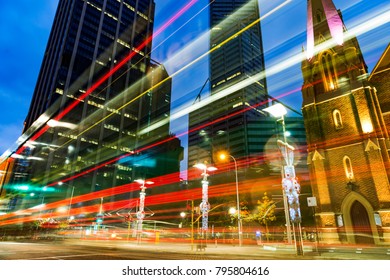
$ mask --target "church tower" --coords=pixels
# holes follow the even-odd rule
[[[331,0],[308,0],[307,21],[307,41],[306,58],[302,63],[303,84],[302,89],[303,100],[302,109],[307,136],[308,148],[308,161],[312,191],[317,200],[316,219],[320,232],[320,241],[326,243],[347,243],[382,244],[390,241],[390,191],[389,180],[390,172],[389,149],[389,138],[378,101],[376,91],[369,83],[367,69],[357,39],[349,35],[342,19],[341,12],[337,10]]]

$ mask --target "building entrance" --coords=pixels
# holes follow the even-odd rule
[[[373,244],[374,242],[371,228],[367,211],[363,205],[358,201],[354,201],[352,205],[350,211],[353,229],[354,234],[355,238],[355,242],[358,244]]]

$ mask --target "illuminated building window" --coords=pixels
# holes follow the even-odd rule
[[[340,111],[336,109],[336,110],[333,111],[333,121],[336,129],[341,129],[343,126],[341,115]]]
[[[124,41],[120,39],[117,39],[117,42],[122,45],[128,48],[128,49],[132,49],[131,48],[130,44],[129,44]]]
[[[331,91],[337,88],[338,88],[337,77],[337,73],[334,62],[332,53],[329,51],[325,51],[327,52],[322,53],[320,57],[320,61],[321,63],[320,65],[323,82],[325,90],[326,91]]]
[[[354,179],[354,177],[352,165],[350,158],[348,156],[344,156],[343,163],[346,176],[349,181],[353,181]]]

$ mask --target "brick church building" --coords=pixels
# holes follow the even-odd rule
[[[389,47],[370,76],[367,72],[367,68],[356,37],[349,37],[340,12],[335,7],[331,0],[308,0],[308,10],[306,59],[302,62],[303,85],[302,89],[303,101],[302,108],[307,136],[308,148],[308,163],[313,194],[317,201],[316,212],[316,220],[320,233],[320,241],[326,243],[365,244],[379,244],[390,243],[390,163],[389,152],[390,146],[388,130],[390,132],[389,67]]]

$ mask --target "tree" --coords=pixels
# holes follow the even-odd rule
[[[266,236],[268,242],[269,236],[269,232],[268,225],[273,222],[276,221],[276,217],[274,212],[276,205],[275,207],[275,202],[268,197],[266,191],[263,196],[262,199],[257,201],[257,205],[255,211],[249,214],[245,219],[247,221],[252,222],[256,222],[262,225],[265,225],[266,231]]]

